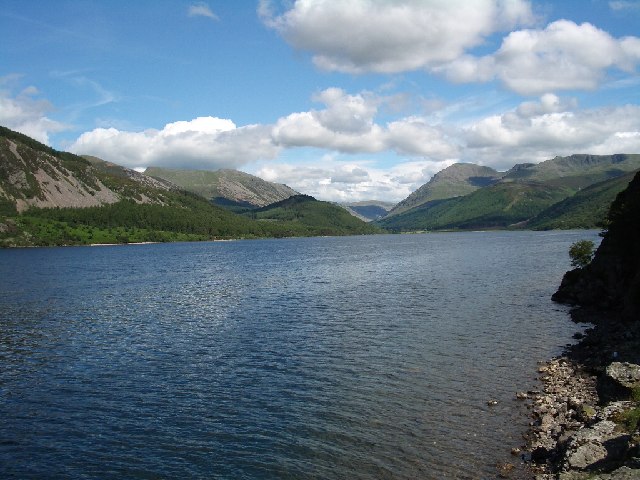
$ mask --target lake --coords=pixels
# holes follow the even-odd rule
[[[184,478],[257,479],[381,479],[496,478],[496,462],[511,461],[510,448],[521,444],[528,421],[523,405],[514,400],[515,392],[536,387],[536,362],[560,353],[579,327],[568,320],[567,309],[549,300],[569,266],[568,247],[578,239],[600,240],[594,231],[478,232],[112,246],[0,250],[0,478],[180,479]]]

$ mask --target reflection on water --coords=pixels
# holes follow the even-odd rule
[[[458,478],[494,478],[497,461],[509,461],[509,447],[520,444],[527,420],[512,399],[516,391],[531,387],[536,361],[557,353],[575,330],[564,309],[548,300],[568,266],[567,247],[579,238],[598,239],[596,232],[494,232],[102,247],[0,250],[0,418],[0,476],[19,478]],[[487,399],[498,399],[498,406],[487,407]]]

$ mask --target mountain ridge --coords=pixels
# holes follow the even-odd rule
[[[343,235],[373,233],[380,231],[349,215],[344,209],[331,205],[332,210],[323,203],[312,199],[313,206],[294,218],[280,221],[261,221],[237,214],[213,204],[206,199],[166,181],[155,179],[121,166],[92,157],[85,158],[65,152],[59,152],[26,136],[2,127],[0,131],[0,246],[85,245],[99,243],[126,243],[184,241],[321,235]],[[295,221],[302,216],[306,218],[306,223]]]
[[[236,170],[224,169],[214,171],[204,170],[185,170],[150,167],[144,172],[148,176],[168,181],[175,184],[184,189],[200,195],[208,199],[213,203],[224,207],[247,208],[259,208],[300,193],[285,185],[266,181],[256,176]]]
[[[420,206],[430,201],[446,199],[466,195],[482,187],[496,182],[501,177],[501,173],[489,167],[468,163],[456,163],[435,174],[430,180],[392,208],[387,217],[391,217]]]
[[[593,188],[582,194],[582,216],[586,219],[581,225],[594,229],[603,218],[604,213],[617,192],[624,187],[624,183],[615,184],[614,180],[640,168],[640,154],[595,155],[576,154],[566,157],[557,157],[538,164],[517,164],[489,185],[475,189],[470,193],[448,198],[429,200],[411,208],[386,217],[376,222],[380,226],[396,231],[508,228],[527,228],[529,222],[557,203],[570,198],[594,184],[610,180],[614,182],[597,193]],[[599,196],[601,205],[589,201],[586,197],[590,193]],[[432,180],[413,193],[426,190],[437,181]],[[566,215],[567,207],[556,210]],[[541,223],[535,228],[545,228]]]

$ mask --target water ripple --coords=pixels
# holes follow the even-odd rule
[[[527,421],[512,400],[515,391],[529,388],[537,360],[557,353],[576,328],[567,321],[565,309],[551,304],[549,297],[567,266],[566,250],[577,238],[597,238],[595,232],[498,232],[490,233],[362,237],[116,247],[0,250],[0,415],[4,424],[0,434],[0,475],[4,478],[303,478],[334,479],[495,478],[495,462],[509,460],[509,446],[518,444]],[[496,407],[487,407],[488,398],[500,401]]]

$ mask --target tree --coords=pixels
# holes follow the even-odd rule
[[[571,259],[571,266],[576,267],[583,268],[591,262],[594,252],[595,245],[593,241],[587,240],[580,240],[571,245],[569,249],[569,255]]]

